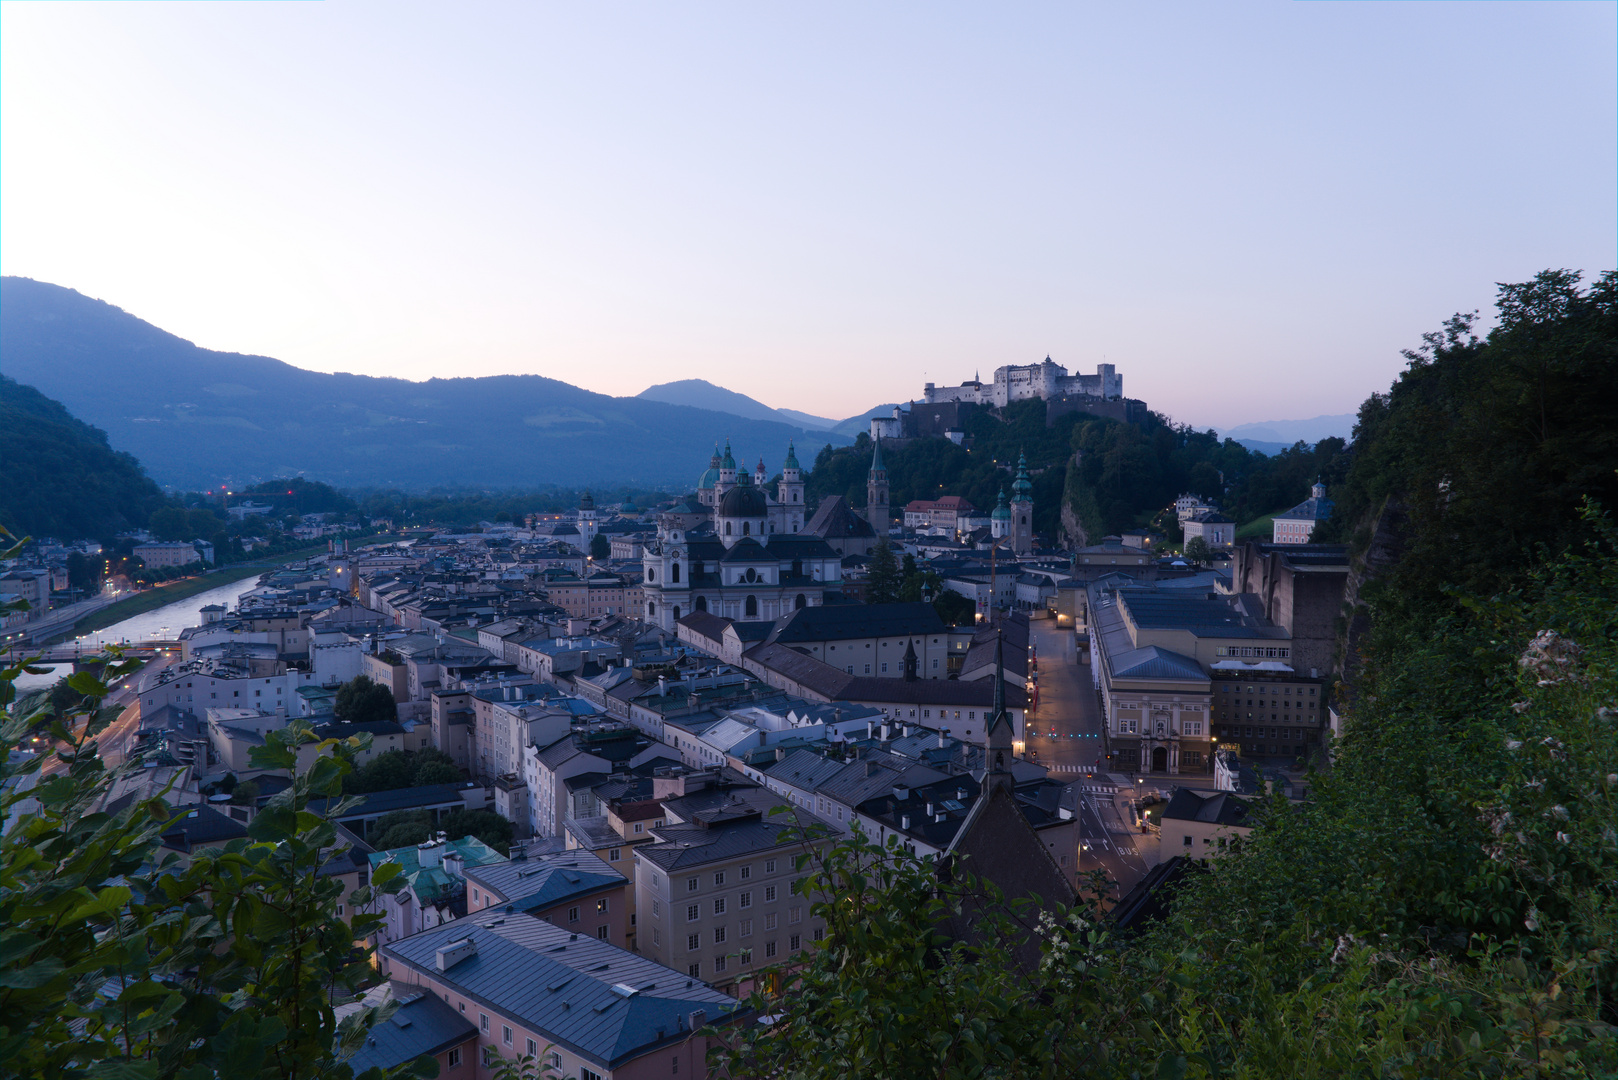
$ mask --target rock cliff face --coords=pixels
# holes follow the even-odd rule
[[[1339,699],[1351,703],[1353,690],[1363,659],[1361,650],[1371,625],[1371,612],[1363,597],[1382,575],[1402,559],[1406,544],[1405,535],[1409,522],[1408,510],[1402,501],[1390,497],[1384,503],[1369,526],[1369,536],[1364,550],[1353,557],[1344,591],[1343,620],[1338,646],[1337,666],[1340,683]]]

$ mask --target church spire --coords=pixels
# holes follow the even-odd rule
[[[996,651],[993,704],[993,711],[985,731],[986,772],[984,782],[986,787],[1000,786],[1009,789],[1014,786],[1007,757],[1014,752],[1014,739],[1013,722],[1005,703],[1004,631],[999,629],[996,633]]]

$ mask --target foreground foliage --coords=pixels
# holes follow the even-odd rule
[[[8,718],[0,730],[0,827],[0,1077],[343,1077],[351,1072],[341,1060],[388,1011],[364,1007],[337,1024],[332,1003],[347,1000],[372,976],[365,950],[355,946],[382,918],[358,913],[347,926],[336,914],[338,902],[363,910],[371,898],[368,888],[345,897],[339,880],[318,873],[338,843],[334,825],[308,810],[309,802],[339,797],[346,761],[325,754],[253,819],[247,839],[192,851],[188,863],[160,845],[173,813],[160,795],[137,798],[115,812],[98,808],[125,769],[107,770],[92,742],[114,717],[100,706],[108,685],[80,672],[69,681],[80,702],[49,720],[48,730],[61,747],[55,755],[11,755],[39,717],[26,714]],[[308,727],[296,724],[268,737],[254,764],[295,771],[298,744],[313,740]],[[0,703],[8,702],[21,665],[0,671]],[[396,871],[378,870],[372,888],[397,889]],[[128,670],[114,663],[106,672],[110,682]],[[381,1070],[369,1070],[366,1080],[382,1080]]]

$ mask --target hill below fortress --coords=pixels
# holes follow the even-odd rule
[[[55,285],[17,277],[0,278],[0,372],[63,403],[75,416],[106,432],[112,448],[135,455],[158,484],[193,490],[297,474],[347,488],[520,487],[632,484],[690,486],[706,466],[716,439],[729,438],[739,453],[778,469],[789,440],[796,440],[800,456],[851,442],[841,433],[641,398],[604,396],[544,376],[522,375],[411,380],[306,371],[273,358],[206,350],[104,302]]]

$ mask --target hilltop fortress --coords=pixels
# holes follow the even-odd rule
[[[1008,365],[997,368],[988,384],[977,377],[953,387],[926,383],[922,399],[893,409],[891,416],[876,416],[871,419],[870,436],[901,444],[909,439],[939,436],[960,443],[965,439],[966,420],[979,408],[997,408],[1028,399],[1045,400],[1047,426],[1063,415],[1076,412],[1128,422],[1146,415],[1146,403],[1123,397],[1121,377],[1113,364],[1099,364],[1095,375],[1069,374],[1066,368],[1047,357],[1042,362],[1026,365]]]
[[[1002,407],[1011,402],[1034,398],[1049,400],[1071,396],[1116,400],[1122,399],[1122,379],[1112,364],[1099,364],[1095,375],[1069,374],[1064,366],[1055,363],[1047,356],[1043,362],[1027,365],[1007,365],[995,369],[991,383],[987,384],[976,378],[956,386],[939,388],[932,383],[925,383],[923,401],[927,404],[959,402],[988,406]]]

